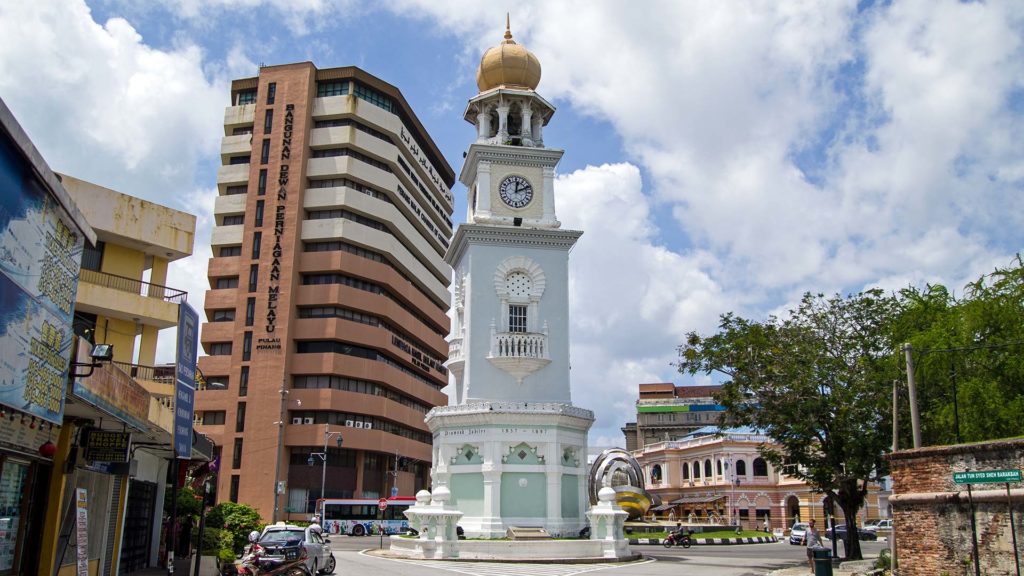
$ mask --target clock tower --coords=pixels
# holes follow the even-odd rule
[[[514,41],[507,25],[503,41],[483,54],[477,74],[478,94],[469,100],[464,118],[475,127],[476,139],[469,147],[459,180],[467,187],[467,222],[459,226],[445,258],[454,270],[452,328],[449,340],[450,405],[433,409],[425,419],[434,436],[433,484],[450,489],[453,503],[465,514],[460,525],[473,537],[504,537],[507,526],[543,526],[554,535],[574,535],[585,523],[587,433],[594,420],[592,412],[572,405],[569,379],[568,254],[583,232],[563,229],[555,214],[554,173],[564,151],[545,146],[543,131],[556,109],[535,91],[542,73],[538,58]]]

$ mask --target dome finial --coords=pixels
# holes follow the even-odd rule
[[[505,42],[512,42],[512,35],[510,29],[510,16],[508,12],[506,15],[506,30],[504,36]]]

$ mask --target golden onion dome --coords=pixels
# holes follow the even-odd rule
[[[487,50],[482,57],[477,73],[477,84],[481,93],[499,86],[536,89],[541,77],[541,66],[538,59],[528,50],[514,41],[510,29],[508,18],[504,39],[500,44]]]

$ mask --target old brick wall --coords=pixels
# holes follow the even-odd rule
[[[962,445],[931,447],[897,452],[890,455],[893,483],[892,505],[900,576],[956,576],[974,574],[970,505],[966,485],[954,484],[953,473],[971,470],[1024,469],[1024,439]],[[975,484],[973,490],[981,573],[991,576],[1016,574],[1008,500],[1012,502],[1019,556],[1024,556],[1024,486],[1012,483],[1009,499],[1005,484]]]

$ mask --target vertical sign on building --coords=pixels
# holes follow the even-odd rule
[[[62,424],[66,382],[72,346],[72,323],[84,238],[68,215],[6,138],[0,134],[0,403],[56,424]]]
[[[83,488],[76,488],[76,568],[77,576],[89,576],[88,545],[88,523],[87,500],[87,490]]]
[[[175,456],[181,459],[191,459],[194,405],[198,334],[198,314],[186,303],[180,303],[179,308],[179,322],[177,336],[175,403],[174,434],[173,436]]]

